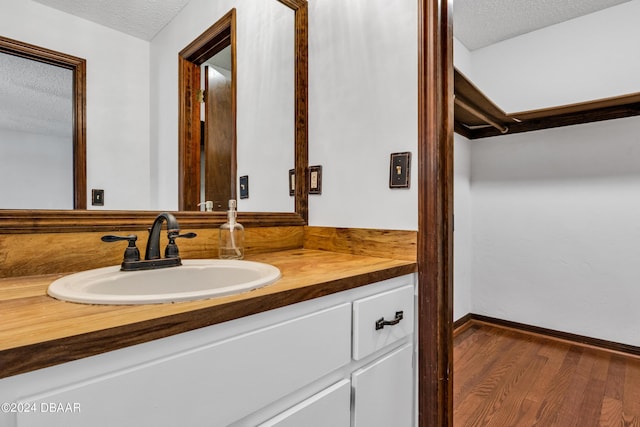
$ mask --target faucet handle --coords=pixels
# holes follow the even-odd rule
[[[193,232],[187,232],[187,233],[176,235],[178,236],[174,236],[174,238],[193,238],[197,237],[197,234]]]
[[[108,242],[108,243],[127,240],[128,242],[128,246],[125,250],[124,255],[124,262],[133,261],[140,261],[140,254],[138,249],[136,245],[137,237],[136,235],[123,236],[109,235],[105,235],[100,239],[104,242]]]
[[[110,235],[104,235],[106,236],[102,236],[101,240],[104,242],[110,242],[122,241],[126,240],[130,242],[130,246],[132,241],[134,244],[137,239],[137,235],[122,236]]]
[[[174,232],[169,232],[168,237],[169,241],[165,249],[165,258],[179,258],[179,251],[175,241],[176,238],[193,238],[197,236],[197,234],[192,232],[185,233],[180,235],[178,231]]]

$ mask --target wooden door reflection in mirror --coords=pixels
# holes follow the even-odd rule
[[[205,62],[201,68],[204,108],[203,119],[201,123],[201,201],[213,201],[213,211],[226,211],[228,207],[227,200],[236,199],[236,188],[234,184],[236,175],[236,163],[235,110],[235,63],[232,45],[229,45]]]
[[[201,194],[213,201],[218,210],[226,210],[226,199],[235,198],[236,157],[236,128],[235,27],[236,11],[234,8],[179,53],[179,204],[180,210],[198,210]],[[210,66],[202,67],[207,61],[229,48],[230,64],[229,76],[223,78],[224,100],[219,101],[225,105],[225,118],[216,115],[215,120],[224,122],[224,128],[217,136],[207,130],[207,124],[211,124],[214,108],[211,102],[206,102],[205,127],[201,128],[201,102],[205,101],[202,88],[202,71],[206,69],[205,85],[209,86],[209,75],[219,74]],[[222,163],[220,168],[211,161],[217,151],[218,157],[215,163]],[[213,174],[201,173],[203,166],[205,171],[222,172]],[[202,131],[211,138],[202,138]]]

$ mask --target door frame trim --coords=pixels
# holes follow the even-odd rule
[[[453,72],[452,0],[420,0],[418,7],[418,174],[419,183],[418,202],[418,300],[419,312],[418,365],[419,397],[418,401],[419,423],[420,427],[449,427],[453,425],[452,384],[453,340],[453,162]]]

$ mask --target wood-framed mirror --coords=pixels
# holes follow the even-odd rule
[[[71,164],[73,170],[60,178],[64,181],[69,174],[72,182],[67,185],[63,183],[59,185],[62,198],[74,209],[86,209],[86,63],[85,59],[0,36],[0,53],[6,60],[5,78],[2,87],[11,93],[5,94],[4,101],[8,103],[5,118],[8,122],[2,129],[13,129],[12,137],[3,138],[2,144],[21,145],[35,143],[53,145],[52,140],[60,133],[65,153],[72,153],[72,159],[64,159],[63,165]],[[17,153],[16,164],[11,165],[20,171],[29,171],[31,167],[21,162],[35,163],[28,152]],[[45,158],[34,167],[48,171],[52,163],[56,163],[56,159]],[[27,197],[28,193],[38,192],[38,188],[20,188],[18,184],[17,197]],[[29,137],[27,142],[21,135],[38,133],[46,136],[37,140]],[[38,178],[38,182],[46,181],[55,182],[57,174],[44,180]],[[39,157],[47,151],[34,147],[33,151],[40,152]],[[45,187],[42,191],[49,191],[54,187]],[[12,81],[11,76],[15,76],[17,81]],[[71,111],[56,111],[60,108]],[[13,208],[12,201],[7,208]],[[59,76],[58,70],[65,74]],[[60,105],[60,101],[64,101],[65,105]],[[23,178],[20,182],[29,182]],[[15,101],[21,105],[11,104]],[[28,113],[31,117],[22,116]],[[4,146],[8,152],[10,147]],[[3,201],[10,200],[6,196]]]
[[[246,226],[300,226],[306,224],[308,216],[307,175],[308,156],[307,83],[308,79],[307,42],[307,0],[276,0],[293,10],[295,15],[295,48],[293,53],[295,58],[295,212],[239,212],[239,221]],[[0,229],[2,233],[30,233],[71,232],[121,230],[134,230],[148,227],[157,213],[156,211],[126,211],[122,210],[108,211],[88,210],[12,210],[0,210]],[[177,216],[183,228],[208,227],[224,222],[226,213],[213,213],[178,211]],[[86,193],[84,195],[85,205],[81,209],[86,209]],[[84,116],[82,137],[84,143]]]

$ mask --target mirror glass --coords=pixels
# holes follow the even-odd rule
[[[83,124],[87,132],[86,179],[88,189],[105,189],[104,206],[92,206],[90,192],[82,197],[84,204],[75,204],[76,208],[115,210],[178,210],[177,124],[178,116],[176,97],[177,73],[176,55],[180,49],[228,10],[229,5],[235,3],[204,5],[200,2],[191,2],[150,42],[130,37],[36,3],[31,8],[18,4],[4,8],[0,23],[21,22],[28,15],[39,27],[38,31],[18,25],[7,27],[9,35],[46,46],[55,45],[59,50],[83,54],[88,62],[88,122]],[[296,121],[300,117],[295,106],[295,66],[296,12],[303,3],[306,16],[306,2],[294,0],[249,1],[237,2],[238,16],[237,172],[230,185],[238,186],[237,176],[247,175],[251,186],[248,199],[239,200],[239,210],[258,212],[296,212],[295,199],[288,193],[288,171],[295,167]],[[22,201],[37,201],[32,205],[0,206],[13,209],[71,209],[75,206],[67,201],[55,204],[37,203],[38,197],[21,197]],[[56,38],[43,38],[39,35],[47,32],[47,22],[69,30],[60,32]],[[33,179],[43,181],[45,176],[41,168]],[[56,167],[67,168],[63,162],[56,162]]]
[[[68,69],[13,55],[0,53],[0,67],[2,74],[0,81],[0,156],[4,164],[0,171],[0,182],[12,184],[2,186],[0,193],[0,209],[74,209],[73,162],[73,72]]]
[[[294,198],[289,195],[289,172],[295,165],[296,125],[296,103],[295,12],[281,1],[254,1],[257,15],[263,17],[256,22],[243,24],[239,15],[237,36],[238,44],[237,73],[238,108],[237,125],[237,177],[248,176],[249,188],[249,199],[238,198],[238,210],[246,211],[290,212],[294,210]],[[249,41],[248,48],[243,54],[241,40]],[[252,52],[262,52],[258,56]]]
[[[0,36],[0,149],[4,167],[0,168],[0,180],[5,183],[0,190],[0,209],[84,209],[86,205],[86,168],[85,161],[86,61],[81,58]]]
[[[259,18],[241,20],[243,10],[232,9],[180,52],[180,126],[179,135],[180,157],[180,210],[201,210],[206,201],[211,201],[215,210],[226,210],[228,199],[238,199],[238,208],[242,211],[294,212],[294,198],[289,195],[288,171],[294,168],[295,120],[295,12],[279,1],[262,2],[251,5],[251,15]],[[196,104],[190,101],[194,96],[201,105],[200,124],[194,119]]]

